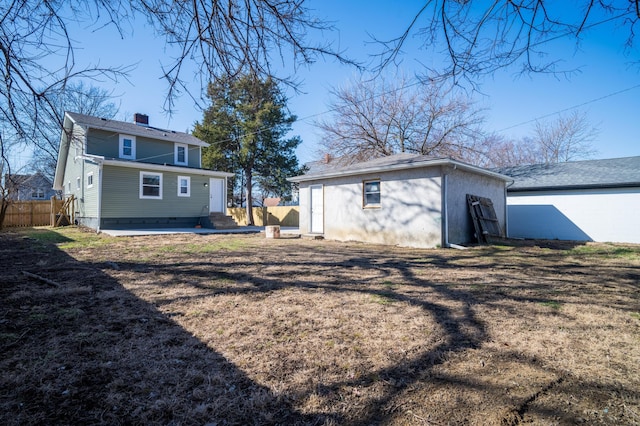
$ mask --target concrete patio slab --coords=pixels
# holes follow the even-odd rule
[[[200,234],[204,235],[213,234],[243,234],[264,232],[264,227],[254,226],[242,226],[234,229],[191,228],[161,228],[139,229],[125,229],[121,230],[111,229],[101,229],[100,232],[108,235],[117,237],[130,236],[168,235],[169,234]],[[299,229],[291,227],[281,227],[281,233],[289,234],[299,234]]]

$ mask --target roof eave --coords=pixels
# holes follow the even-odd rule
[[[631,188],[635,187],[640,188],[640,182],[629,182],[625,183],[617,183],[595,184],[566,185],[544,186],[515,187],[509,187],[507,192],[538,192],[547,191],[570,190],[597,189]]]
[[[394,164],[385,166],[373,166],[368,168],[355,170],[344,170],[336,172],[332,172],[313,175],[303,175],[287,178],[288,181],[296,183],[301,182],[360,175],[365,174],[411,169],[427,167],[444,166],[450,166],[492,177],[508,182],[513,180],[511,177],[457,161],[450,159],[435,159],[411,163]]]
[[[190,168],[175,166],[150,163],[146,163],[130,161],[103,159],[99,161],[105,165],[119,167],[124,167],[148,170],[163,171],[205,176],[216,177],[225,177],[227,178],[235,176],[233,173],[223,172],[204,169]]]

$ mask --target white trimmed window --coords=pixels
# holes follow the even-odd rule
[[[93,172],[89,172],[87,175],[87,188],[89,188],[93,187],[93,176],[94,178]]]
[[[40,188],[36,188],[32,190],[31,198],[34,199],[44,199],[45,197],[44,189]]]
[[[78,176],[76,179],[76,189],[78,192],[81,188],[81,177]]]
[[[162,177],[162,173],[140,171],[140,182],[139,197],[142,199],[162,199],[162,185],[163,181]]]
[[[186,176],[178,176],[178,189],[177,196],[182,197],[190,197],[190,177]]]
[[[119,157],[125,159],[136,159],[136,136],[124,135],[120,134],[119,137]]]
[[[179,165],[188,165],[188,145],[184,144],[179,144],[177,143],[173,146],[175,146],[174,151],[174,164]]]
[[[380,180],[373,180],[369,181],[363,181],[363,207],[380,207],[381,197],[381,191]]]

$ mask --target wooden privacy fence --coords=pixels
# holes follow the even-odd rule
[[[53,197],[49,200],[44,201],[12,201],[8,207],[3,225],[5,227],[53,226],[67,225],[73,223],[74,201],[73,197],[63,200]]]
[[[253,212],[254,224],[257,226],[278,225],[288,227],[299,227],[299,206],[276,206],[274,207],[254,207]],[[247,224],[246,208],[228,208],[227,212],[239,225],[244,226]]]

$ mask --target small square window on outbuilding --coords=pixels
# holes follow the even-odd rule
[[[380,207],[381,197],[381,189],[380,180],[372,180],[368,181],[363,181],[363,207]]]

